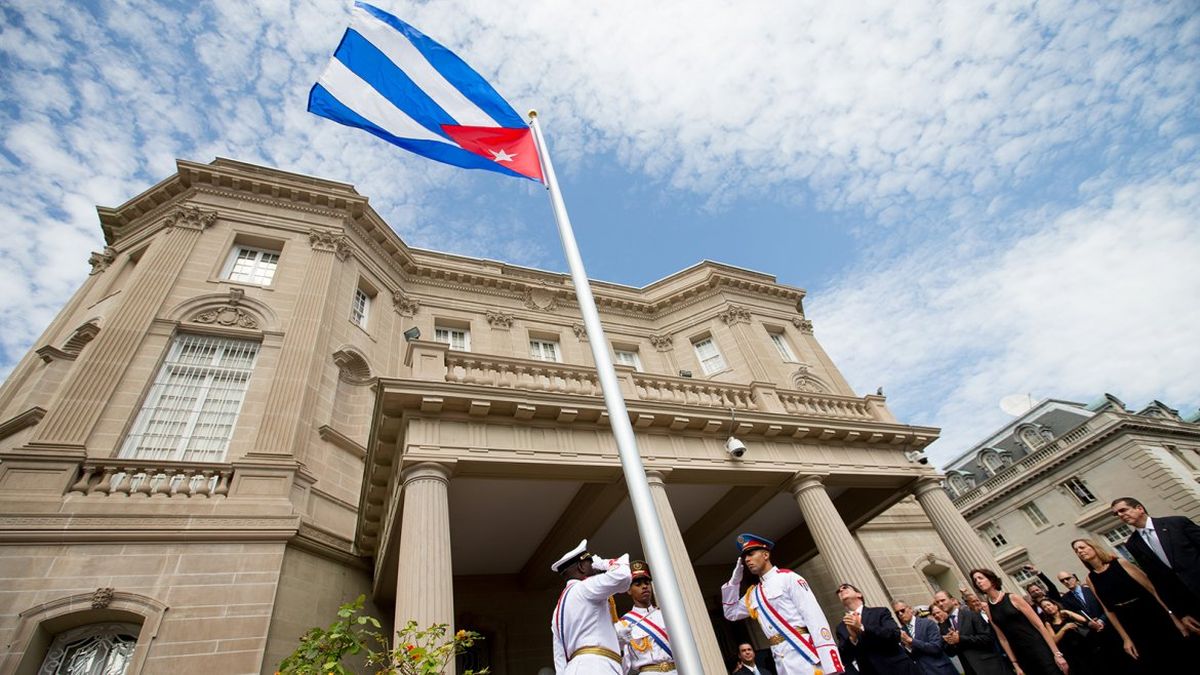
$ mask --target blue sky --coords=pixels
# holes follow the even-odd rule
[[[810,291],[806,308],[820,340],[860,394],[882,385],[901,420],[945,428],[931,453],[942,462],[1007,420],[996,403],[1010,393],[1087,401],[1108,390],[1135,407],[1156,398],[1190,413],[1200,404],[1200,215],[1200,20],[1193,0],[1101,2],[659,2],[376,2],[456,51],[490,80],[517,109],[539,108],[589,272],[592,277],[639,286],[708,258],[763,271]],[[562,271],[563,262],[547,200],[536,184],[433,164],[305,112],[305,97],[348,22],[349,1],[69,2],[10,0],[0,6],[0,196],[6,231],[0,242],[0,373],[12,368],[86,274],[88,252],[103,247],[94,206],[120,204],[173,172],[176,157],[205,162],[223,156],[352,183],[410,244]]]

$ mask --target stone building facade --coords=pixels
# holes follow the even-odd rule
[[[1156,400],[1135,413],[1108,393],[1090,404],[1051,399],[1041,402],[971,448],[946,467],[947,488],[956,506],[989,546],[1002,569],[1024,585],[1033,579],[1020,567],[1031,563],[1053,578],[1059,570],[1084,571],[1069,546],[1072,539],[1089,537],[1126,556],[1122,544],[1133,530],[1110,514],[1110,501],[1126,495],[1141,500],[1151,515],[1183,515],[1196,520],[1200,513],[1200,412],[1186,417]]]
[[[27,673],[83,650],[127,660],[129,673],[270,673],[308,626],[327,624],[337,605],[365,592],[383,619],[472,627],[488,638],[465,661],[502,674],[534,673],[551,662],[547,622],[559,585],[548,564],[584,536],[601,553],[642,553],[569,277],[407,246],[351,186],[227,160],[207,164],[179,161],[177,173],[121,206],[98,210],[107,247],[91,256],[91,274],[0,388],[0,638],[3,672]],[[804,292],[756,272],[705,261],[640,289],[597,281],[594,290],[683,593],[708,672],[721,672],[736,639],[762,637],[720,618],[718,590],[736,557],[732,535],[746,529],[777,539],[776,561],[807,573],[831,613],[835,582],[853,580],[878,605],[901,593],[920,597],[961,580],[963,570],[992,561],[989,552],[952,504],[933,470],[906,457],[936,439],[937,430],[898,423],[880,395],[856,396],[822,348],[802,307]],[[723,443],[734,434],[749,448],[742,459],[726,454]]]

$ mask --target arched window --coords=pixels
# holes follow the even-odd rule
[[[961,495],[970,489],[967,484],[967,482],[961,474],[950,474],[947,478],[947,482],[954,496],[956,497]]]
[[[989,475],[994,475],[1006,466],[1005,460],[999,453],[994,450],[989,449],[983,451],[980,455],[980,463]]]
[[[55,637],[39,670],[37,675],[123,675],[131,663],[141,626],[130,623],[99,623],[86,625],[63,632]]]
[[[1046,445],[1052,438],[1047,438],[1042,432],[1038,425],[1027,424],[1019,428],[1017,433],[1020,440],[1030,452],[1032,452]]]

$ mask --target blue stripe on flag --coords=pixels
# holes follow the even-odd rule
[[[452,117],[410,79],[408,75],[398,67],[372,43],[351,28],[346,33],[334,56],[359,77],[419,124],[437,135],[450,139],[440,126],[461,124]]]
[[[362,117],[341,103],[320,84],[315,84],[311,90],[308,103],[308,111],[344,125],[362,129],[388,142],[415,153],[441,162],[464,168],[487,170],[521,178],[528,178],[495,162],[451,144],[425,140],[418,140],[396,137]]]
[[[390,26],[407,37],[435,68],[464,95],[490,116],[502,127],[517,128],[526,126],[525,120],[513,110],[510,106],[489,83],[452,52],[403,21],[390,14],[363,2],[354,3],[382,22]]]

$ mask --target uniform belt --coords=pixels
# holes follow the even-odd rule
[[[582,655],[597,655],[606,657],[618,663],[621,663],[621,656],[616,652],[607,648],[598,646],[586,646],[577,649],[572,653],[569,660]]]
[[[773,646],[783,644],[786,640],[782,634],[777,634],[768,638],[769,644]],[[807,635],[809,632],[805,626],[795,626],[794,629],[801,635]]]
[[[642,666],[638,669],[637,673],[656,672],[674,672],[676,669],[676,663],[669,661],[648,665]]]

